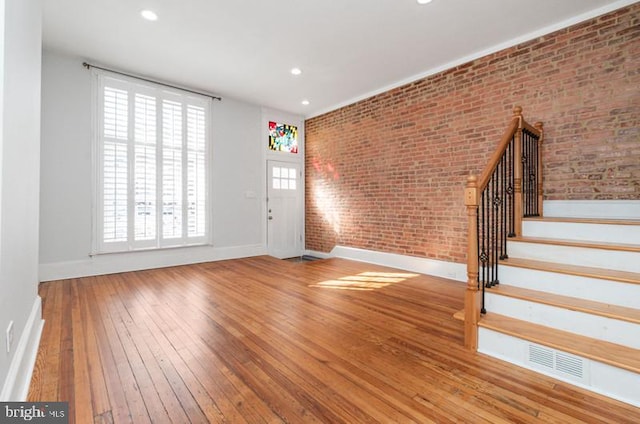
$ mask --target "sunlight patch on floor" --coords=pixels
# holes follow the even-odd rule
[[[384,288],[390,285],[399,283],[409,278],[418,276],[418,274],[406,273],[382,272],[365,272],[355,275],[342,277],[338,279],[329,280],[309,285],[309,287],[345,290],[370,291]]]

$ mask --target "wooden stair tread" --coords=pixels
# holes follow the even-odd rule
[[[604,363],[640,374],[640,350],[560,330],[492,313],[488,313],[480,318],[479,326],[525,340]]]
[[[605,242],[585,241],[561,239],[544,238],[534,237],[524,237],[520,236],[508,239],[512,241],[530,243],[544,244],[575,247],[589,248],[620,251],[639,252],[640,254],[640,245],[634,244],[613,243]]]
[[[635,284],[640,284],[640,273],[636,273],[625,271],[612,270],[608,269],[565,264],[543,261],[520,258],[510,258],[500,261],[502,265],[552,272],[614,281]]]
[[[577,223],[597,224],[614,225],[640,225],[640,220],[632,219],[613,219],[609,218],[605,219],[595,218],[576,218],[554,217],[528,217],[523,219],[523,221],[533,221],[554,222]]]
[[[533,290],[518,287],[503,285],[500,285],[487,289],[488,292],[501,295],[567,309],[619,320],[640,324],[640,310],[616,305],[612,305],[599,302]]]

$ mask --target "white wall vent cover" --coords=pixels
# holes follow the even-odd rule
[[[528,343],[527,362],[534,368],[539,369],[549,374],[571,379],[589,385],[588,361],[580,357],[540,345]]]

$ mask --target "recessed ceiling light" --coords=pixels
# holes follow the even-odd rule
[[[307,99],[301,101],[302,105],[306,106],[310,104],[309,100],[305,100]]]
[[[290,72],[294,75],[297,76],[301,74],[302,72],[303,71],[299,68],[295,67],[293,68],[292,68]]]
[[[142,10],[141,12],[141,16],[145,19],[151,21],[155,21],[158,19],[158,15],[154,12],[150,10]]]
[[[417,0],[417,3],[422,5],[430,3],[433,0]]]

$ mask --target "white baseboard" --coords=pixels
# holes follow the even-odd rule
[[[547,217],[588,218],[613,219],[631,219],[640,220],[640,200],[545,200],[543,203],[543,215]]]
[[[44,322],[42,319],[42,305],[40,296],[36,296],[33,306],[19,341],[13,358],[11,362],[7,376],[0,393],[0,401],[26,401],[36,359]]]
[[[391,267],[423,274],[446,278],[463,282],[467,282],[466,269],[466,264],[456,263],[417,257],[368,250],[342,246],[335,246],[329,254],[310,250],[306,250],[306,254],[321,258],[337,257],[347,259]]]
[[[82,260],[39,264],[39,281],[47,281],[133,271],[182,265],[263,255],[267,254],[266,246],[260,244],[230,247],[202,246],[170,249],[98,255]]]

